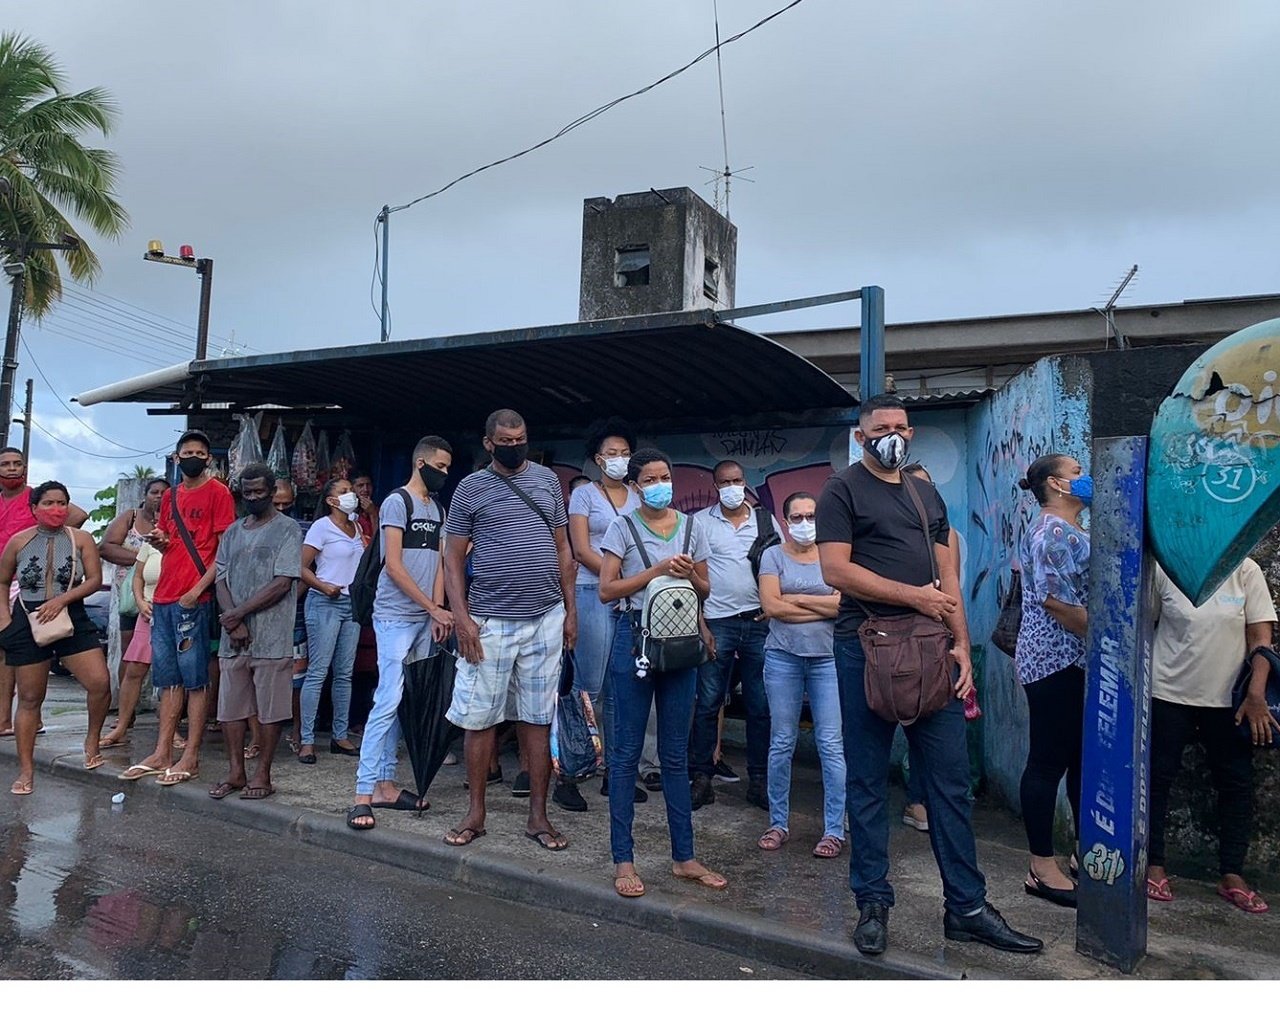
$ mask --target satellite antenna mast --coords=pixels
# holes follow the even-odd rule
[[[1107,335],[1103,346],[1109,346],[1110,340],[1114,336],[1119,350],[1127,350],[1128,342],[1116,325],[1114,317],[1115,308],[1121,296],[1137,276],[1139,266],[1135,263],[1123,277],[1102,309],[1094,309],[1104,317]]]
[[[713,173],[713,179],[706,182],[714,185],[714,207],[729,220],[730,214],[730,196],[732,179],[736,176],[748,182],[754,181],[740,175],[742,172],[749,171],[755,166],[750,166],[737,170],[732,170],[729,161],[721,54],[721,41],[718,17],[718,0],[713,0],[713,10],[715,30],[715,46],[724,164],[722,169],[716,169],[705,166],[699,167]],[[723,183],[723,194],[720,192]]]

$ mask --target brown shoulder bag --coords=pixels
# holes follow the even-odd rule
[[[865,655],[865,694],[869,709],[883,720],[907,726],[940,710],[948,704],[953,693],[953,660],[949,652],[954,640],[945,624],[919,613],[891,616],[874,616],[863,606],[868,615],[859,628],[859,636]],[[909,474],[903,475],[902,482],[917,511],[930,561],[933,583],[939,584],[934,544],[930,537],[927,513]]]

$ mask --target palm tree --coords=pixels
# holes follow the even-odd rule
[[[64,210],[107,239],[117,239],[129,223],[126,212],[114,195],[119,166],[115,153],[83,144],[78,135],[91,129],[108,136],[114,126],[116,108],[107,92],[96,88],[72,94],[65,92],[66,81],[50,50],[13,32],[0,35],[0,241],[0,249],[9,261],[17,256],[20,241],[59,242],[66,233],[82,240],[78,250],[62,252],[69,273],[76,281],[91,282],[100,270],[98,259]],[[61,296],[61,278],[53,252],[42,250],[26,256],[26,309],[39,319]]]
[[[121,471],[121,478],[144,481],[158,477],[156,472],[151,466],[135,465],[132,471]]]

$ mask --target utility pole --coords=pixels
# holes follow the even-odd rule
[[[167,256],[160,240],[150,240],[143,258],[147,261],[194,268],[201,280],[198,316],[196,348],[196,361],[202,361],[207,358],[208,344],[209,318],[213,273],[213,260],[209,258],[195,259],[193,247],[185,244],[180,247],[179,257]]]
[[[380,340],[385,343],[389,338],[389,313],[388,298],[389,280],[388,276],[389,248],[389,216],[391,212],[390,207],[384,204],[377,219],[381,223],[382,231],[381,258],[381,333]]]
[[[29,463],[31,431],[33,412],[33,379],[29,378],[26,381],[26,393],[23,420],[23,439],[22,448],[24,467]]]
[[[80,241],[67,233],[60,243],[17,240],[0,240],[0,246],[12,257],[4,266],[4,270],[11,278],[11,297],[0,379],[0,418],[3,422],[0,439],[4,444],[8,443],[11,421],[15,374],[18,364],[16,358],[26,287],[26,261],[33,252],[44,250],[73,251],[79,249]]]

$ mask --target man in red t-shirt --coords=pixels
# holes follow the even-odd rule
[[[37,525],[30,503],[30,488],[27,482],[27,468],[21,449],[9,446],[0,449],[0,553],[14,534]],[[4,653],[0,650],[0,738],[13,736],[13,703],[15,687],[14,669],[4,664]],[[79,528],[87,519],[87,513],[73,504],[68,504],[67,526]],[[11,589],[16,594],[18,585],[16,578]]]
[[[160,576],[153,598],[151,635],[153,683],[161,694],[159,710],[160,726],[156,749],[151,755],[127,769],[120,777],[129,781],[156,774],[160,785],[176,785],[198,775],[199,752],[208,706],[210,640],[216,551],[223,532],[235,519],[234,502],[228,488],[209,474],[210,441],[201,431],[189,430],[180,437],[175,458],[183,475],[179,485],[164,492],[155,529],[148,538],[163,555]],[[176,764],[172,760],[173,739],[182,714],[184,693],[187,702],[188,732],[186,748]]]

